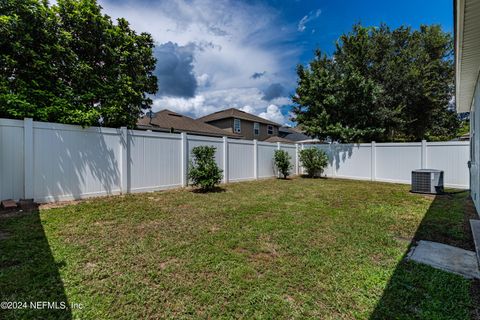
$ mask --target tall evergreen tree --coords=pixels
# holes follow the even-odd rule
[[[439,26],[421,26],[418,31],[404,26],[392,30],[384,24],[377,28],[369,28],[356,24],[350,33],[341,36],[332,57],[328,57],[319,50],[315,52],[315,57],[308,66],[297,66],[298,84],[293,100],[295,120],[310,134],[320,138],[330,138],[344,142],[377,141],[433,140],[448,139],[455,136],[459,126],[455,113],[449,106],[453,92],[453,43],[451,35],[442,31]]]

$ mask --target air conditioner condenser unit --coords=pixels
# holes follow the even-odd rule
[[[418,193],[436,194],[440,194],[444,193],[444,173],[442,170],[430,169],[418,169],[412,171],[411,192]]]

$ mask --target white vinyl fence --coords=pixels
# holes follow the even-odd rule
[[[338,144],[307,146],[303,147],[316,147],[325,151],[329,157],[329,164],[325,172],[326,176],[351,179],[401,183],[409,184],[411,180],[411,171],[415,169],[438,169],[444,171],[444,184],[448,187],[464,189],[469,189],[469,172],[468,165],[470,150],[469,141],[428,142],[423,141],[416,143],[384,143],[352,144]]]
[[[411,170],[419,168],[437,168],[445,171],[445,182],[447,186],[465,188],[469,186],[467,162],[469,158],[469,142],[409,143],[380,143],[349,145],[296,145],[199,136],[134,130],[91,127],[83,129],[77,126],[39,122],[35,122],[30,119],[20,120],[0,119],[0,199],[34,198],[38,203],[76,199],[102,195],[150,191],[186,186],[189,158],[192,148],[201,145],[211,145],[216,147],[216,160],[224,173],[224,182],[242,181],[276,176],[273,160],[274,150],[284,149],[291,155],[294,174],[301,172],[298,162],[298,152],[300,148],[318,147],[326,151],[331,159],[325,175],[335,177],[409,183]]]
[[[77,126],[49,123],[35,122],[30,119],[20,120],[0,119],[0,199],[34,198],[37,202],[49,202],[76,199],[102,195],[151,191],[186,186],[188,165],[191,152],[195,146],[208,145],[216,147],[216,162],[224,170],[224,182],[248,180],[276,176],[276,171],[273,164],[273,152],[277,149],[283,149],[295,156],[297,146],[222,138],[216,138],[192,135],[163,133],[135,130],[90,127],[84,129]],[[292,157],[293,172],[298,172],[296,158]]]

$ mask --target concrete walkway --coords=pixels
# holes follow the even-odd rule
[[[432,266],[432,267],[464,276],[466,278],[472,279],[473,278],[480,279],[480,273],[476,253],[472,251],[470,251],[440,243],[422,240],[418,242],[416,246],[412,248],[407,257],[407,259]]]

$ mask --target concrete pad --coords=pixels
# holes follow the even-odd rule
[[[438,269],[464,276],[466,278],[472,279],[473,278],[480,279],[480,273],[476,253],[474,252],[451,246],[444,244],[423,240],[418,242],[417,246],[413,247],[406,258],[413,261],[431,266]]]
[[[477,220],[471,219],[470,222],[471,229],[473,237],[476,250],[477,258],[480,264],[480,220]]]

